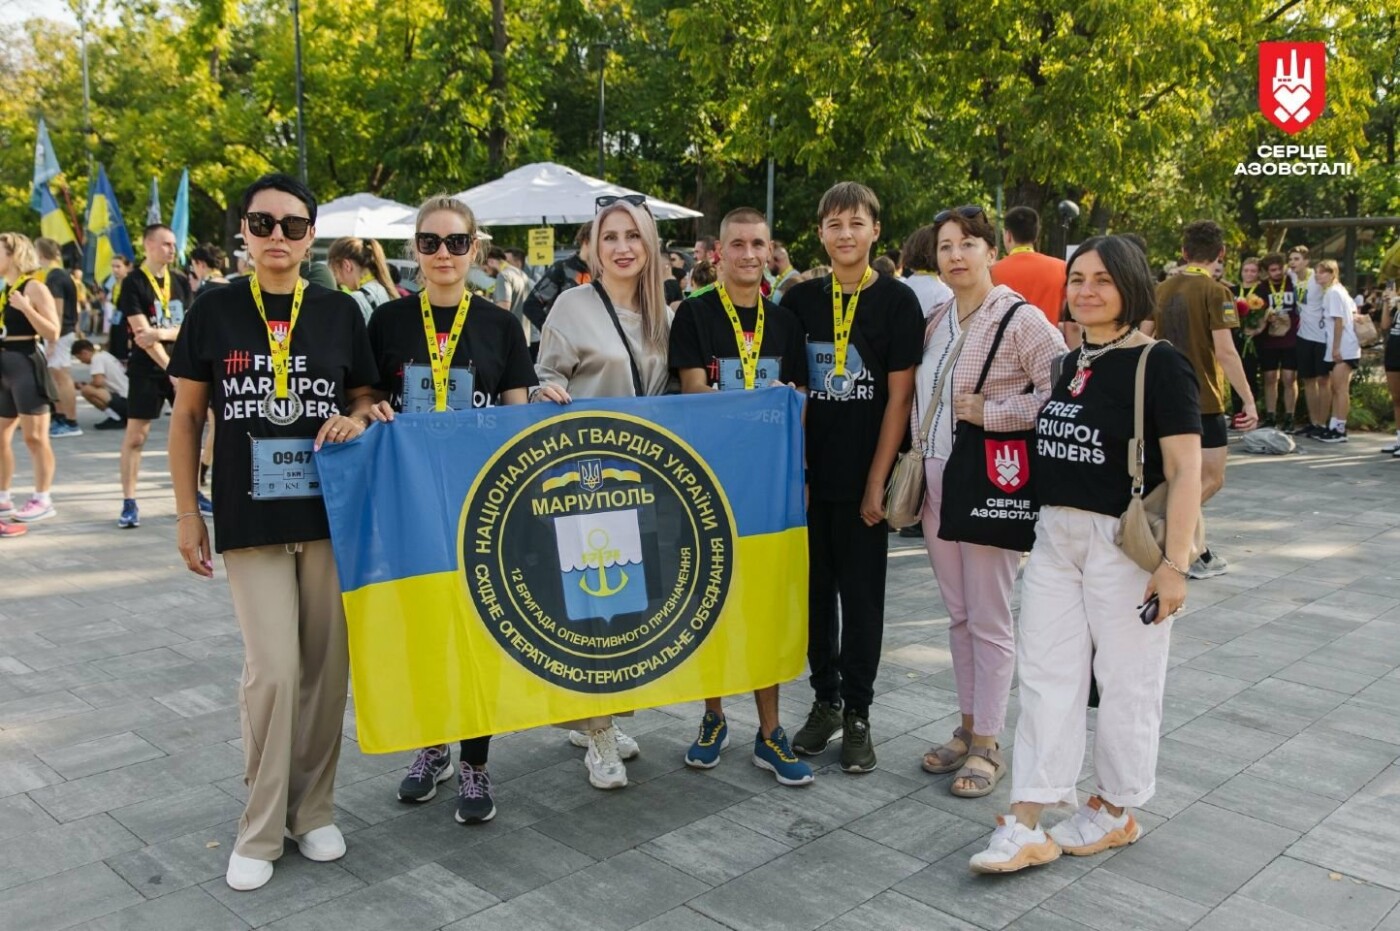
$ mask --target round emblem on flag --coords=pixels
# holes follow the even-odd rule
[[[589,412],[552,417],[517,434],[482,469],[469,492],[462,516],[462,563],[466,588],[476,616],[507,655],[539,677],[562,688],[587,693],[619,693],[661,678],[683,665],[702,644],[718,620],[732,582],[737,532],[727,499],[710,467],[678,436],[632,416],[608,412]]]

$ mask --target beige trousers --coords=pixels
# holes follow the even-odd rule
[[[348,680],[347,633],[337,575],[329,540],[304,543],[232,549],[223,554],[234,605],[245,646],[245,666],[239,690],[248,800],[240,822],[235,853],[269,862],[281,856],[285,829],[297,835],[333,823],[333,786],[339,754]]]

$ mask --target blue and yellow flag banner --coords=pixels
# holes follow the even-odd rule
[[[349,444],[324,447],[317,455],[347,617],[359,739],[368,752],[390,752],[617,712],[747,691],[795,678],[803,670],[807,636],[807,558],[799,394],[785,387],[710,395],[534,404],[457,412],[401,415]]]
[[[86,243],[84,267],[88,276],[98,281],[105,280],[109,276],[111,259],[118,253],[130,260],[134,259],[133,246],[113,189],[103,166],[99,164],[97,177],[93,181],[89,192],[86,228],[89,234]]]
[[[76,241],[72,226],[47,185],[35,189],[38,195],[40,218],[40,227],[41,235],[54,240],[60,245]]]

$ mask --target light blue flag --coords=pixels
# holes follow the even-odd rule
[[[158,178],[153,175],[145,220],[146,225],[159,224],[163,223],[160,205]]]
[[[31,193],[31,208],[42,213],[44,208],[43,191],[47,191],[49,182],[61,174],[61,169],[44,120],[41,116],[38,123],[34,163],[34,170]]]
[[[186,257],[189,225],[189,173],[187,168],[182,171],[173,210],[171,227],[175,236],[178,259],[183,263]]]

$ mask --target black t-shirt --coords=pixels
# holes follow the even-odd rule
[[[1034,470],[1037,497],[1041,505],[1068,507],[1118,517],[1125,511],[1131,497],[1131,478],[1128,472],[1128,444],[1134,434],[1134,400],[1136,369],[1143,348],[1114,349],[1092,363],[1084,388],[1076,398],[1070,394],[1069,384],[1075,373],[1079,349],[1068,354],[1062,373],[1038,417]],[[1145,495],[1164,480],[1160,437],[1202,433],[1198,380],[1188,359],[1169,344],[1159,344],[1149,358],[1144,388]]]
[[[673,276],[666,278],[663,283],[664,299],[668,306],[684,298],[684,294],[679,281]]]
[[[122,282],[117,308],[121,316],[126,320],[129,333],[134,334],[129,322],[131,317],[144,316],[151,327],[165,327],[180,326],[186,312],[190,307],[192,298],[188,278],[167,268],[165,274],[156,278],[157,284],[164,290],[168,276],[173,276],[170,288],[171,308],[160,308],[158,297],[145,272],[138,266],[131,271]],[[161,375],[161,369],[146,351],[135,344],[133,338],[129,350],[128,372],[131,377],[152,377]],[[168,352],[174,343],[164,343]]]
[[[6,336],[12,338],[35,336],[38,334],[28,316],[9,304],[9,299],[11,295],[21,288],[27,289],[29,282],[36,279],[32,276],[28,276],[16,281],[14,287],[4,287],[0,300],[4,307],[4,321]],[[0,286],[4,285],[4,281],[0,281]]]
[[[267,331],[253,301],[248,279],[201,294],[184,321],[167,370],[171,376],[209,384],[216,438],[213,490],[216,550],[313,541],[330,537],[326,514],[321,497],[262,499],[252,498],[252,438],[313,438],[327,418],[346,409],[346,390],[374,385],[377,376],[363,318],[357,304],[346,294],[307,284],[298,320],[291,337],[288,388],[302,400],[302,414],[285,427],[272,424],[264,414],[263,399],[274,390]],[[268,319],[275,324],[289,321],[293,295],[262,293]]]
[[[471,369],[473,381],[472,408],[495,406],[504,391],[516,388],[531,388],[538,384],[521,325],[510,312],[479,296],[471,297],[466,324],[453,355],[451,370]],[[404,410],[404,365],[422,366],[415,395],[431,401],[433,393],[429,352],[423,328],[420,298],[416,295],[384,303],[374,311],[367,330],[377,368],[376,390],[387,393],[394,410]],[[458,308],[433,306],[432,311],[440,348],[444,345]],[[457,407],[452,403],[450,386],[448,407]]]
[[[685,300],[677,309],[670,329],[669,364],[672,369],[705,368],[708,385],[728,390],[744,388],[742,365],[733,328],[716,289]],[[804,333],[789,307],[776,305],[761,296],[765,311],[764,337],[759,349],[759,370],[754,387],[766,387],[775,379],[802,387],[807,385],[807,364]],[[752,341],[757,323],[757,307],[735,305],[747,341]]]
[[[809,394],[805,436],[811,497],[829,501],[859,501],[863,496],[888,398],[888,374],[913,369],[922,356],[924,318],[916,292],[900,281],[880,275],[860,296],[847,355],[847,373],[855,378],[854,391],[843,400],[828,395],[825,385],[826,373],[832,369],[834,330],[832,316],[831,277],[800,282],[783,294],[781,306],[792,311],[806,335]],[[851,295],[844,295],[847,306]]]
[[[64,269],[55,267],[49,270],[45,279],[45,283],[54,298],[61,315],[60,335],[70,334],[76,330],[78,315],[78,295],[76,286],[70,274]]]

